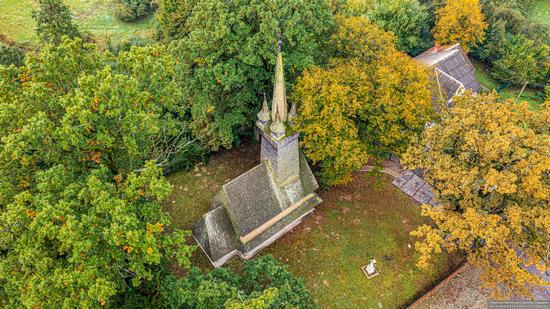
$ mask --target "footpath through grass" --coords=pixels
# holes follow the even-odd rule
[[[353,307],[400,308],[414,301],[418,296],[443,279],[457,267],[458,257],[445,254],[437,258],[434,266],[426,270],[415,268],[416,256],[414,249],[414,239],[408,234],[416,226],[428,221],[420,215],[419,206],[393,186],[389,176],[373,177],[358,173],[351,184],[336,187],[319,195],[325,201],[317,207],[315,212],[297,227],[264,250],[259,254],[271,254],[287,265],[294,274],[304,279],[313,297],[322,308]],[[174,195],[167,201],[165,209],[170,213],[175,224],[181,228],[190,228],[207,209],[210,201],[224,183],[259,163],[259,145],[248,145],[215,155],[207,165],[198,165],[193,171],[172,174],[169,179],[175,187]],[[371,258],[376,258],[379,275],[369,281],[360,270]],[[198,248],[193,258],[194,264],[206,269],[210,267],[204,254]],[[238,258],[229,263],[229,267],[240,269],[242,262]]]
[[[151,15],[144,19],[131,23],[122,22],[117,19],[114,13],[113,0],[64,0],[71,10],[74,19],[81,31],[86,32],[87,31],[99,37],[106,38],[110,37],[114,40],[119,40],[128,39],[134,36],[147,37],[151,35],[154,23],[154,16]],[[32,17],[32,10],[37,7],[36,2],[31,0],[0,0],[0,33],[18,42],[28,42],[33,43],[37,41],[35,30],[35,23]]]

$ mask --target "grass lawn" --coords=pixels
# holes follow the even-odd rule
[[[420,214],[419,207],[410,199],[391,184],[391,178],[385,175],[378,177],[356,174],[351,184],[337,187],[320,194],[324,201],[311,216],[307,217],[300,225],[264,250],[259,254],[271,254],[287,265],[294,274],[303,278],[314,299],[323,307],[373,307],[398,308],[409,304],[455,269],[459,262],[457,256],[441,255],[430,269],[420,270],[415,267],[414,239],[408,235],[415,226],[427,222]],[[169,178],[175,189],[172,198],[167,201],[165,207],[178,227],[187,229],[207,210],[210,200],[225,182],[247,170],[258,163],[259,145],[246,145],[239,148],[214,155],[207,165],[199,165],[192,171],[173,174]],[[375,257],[380,275],[369,280],[362,273],[360,267],[366,264],[371,257]],[[194,264],[204,268],[210,268],[207,259],[199,248],[193,258]],[[238,270],[243,263],[237,258],[228,265]]]
[[[533,6],[529,11],[530,19],[544,23],[549,26],[550,26],[550,1],[546,0],[537,0]]]
[[[477,78],[482,86],[488,90],[495,90],[499,86],[499,82],[491,77],[490,73],[490,69],[487,65],[476,59],[471,58],[470,60],[476,69],[475,73]],[[528,102],[532,109],[540,109],[540,105],[544,102],[543,95],[542,91],[532,88],[526,87],[521,96],[519,101],[524,101]],[[508,86],[508,87],[504,89],[499,92],[499,96],[503,99],[516,99],[519,94],[521,90],[521,87]]]
[[[121,22],[115,17],[111,0],[65,0],[64,2],[69,6],[81,31],[88,31],[97,36],[108,37],[115,39],[125,39],[135,36],[150,36],[154,21],[154,17],[152,15],[142,20],[132,23]],[[5,35],[14,40],[20,42],[36,42],[37,38],[35,32],[35,23],[31,16],[33,8],[36,8],[36,2],[32,0],[0,0],[0,33]]]

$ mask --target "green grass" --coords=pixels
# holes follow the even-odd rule
[[[499,87],[499,82],[493,78],[490,74],[490,69],[487,65],[476,59],[471,59],[472,63],[476,69],[475,74],[480,83],[485,89],[489,91],[495,90]],[[532,88],[526,87],[521,96],[519,101],[525,101],[529,104],[532,109],[536,110],[540,109],[540,105],[544,102],[543,95],[542,91],[537,90]],[[516,99],[521,91],[521,87],[509,86],[499,92],[500,99]]]
[[[545,24],[549,26],[550,26],[550,1],[546,0],[537,0],[531,9],[530,8],[529,14],[531,19]]]
[[[151,16],[133,23],[127,23],[120,21],[115,17],[112,5],[112,0],[65,0],[65,2],[70,8],[75,21],[78,25],[81,31],[87,31],[99,37],[107,38],[111,37],[117,40],[127,39],[133,36],[138,36],[145,37],[151,35],[155,17]],[[18,42],[28,42],[33,43],[37,41],[35,30],[35,23],[32,17],[32,11],[36,6],[36,2],[31,0],[0,0],[0,33]]]
[[[419,295],[441,280],[457,266],[457,257],[445,255],[438,256],[433,267],[426,270],[416,269],[415,262],[414,239],[408,234],[414,227],[428,221],[420,215],[419,206],[392,185],[389,176],[374,177],[356,174],[352,183],[320,193],[323,203],[297,227],[264,250],[259,254],[272,254],[275,258],[289,266],[290,271],[304,280],[313,297],[323,308],[346,307],[370,307],[400,308],[414,301]],[[174,174],[168,178],[175,187],[174,195],[166,204],[166,209],[171,215],[176,225],[181,228],[190,228],[207,209],[210,201],[224,182],[240,174],[258,163],[258,145],[249,145],[216,155],[207,165],[198,165],[193,171]],[[360,269],[372,256],[377,260],[378,277],[368,280]],[[193,264],[209,269],[207,259],[199,248],[193,258]],[[230,268],[240,269],[242,262],[238,258],[229,263]]]

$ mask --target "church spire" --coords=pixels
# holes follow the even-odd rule
[[[285,127],[284,123],[287,121],[288,114],[288,110],[285,85],[284,74],[283,62],[282,57],[282,42],[283,41],[279,40],[278,47],[278,51],[275,72],[275,80],[273,93],[272,110],[272,119],[273,123],[271,126],[271,130],[274,135],[278,137],[284,135]]]
[[[262,110],[257,114],[258,121],[262,128],[271,120],[270,117],[270,113],[269,109],[265,92],[264,93],[264,98],[262,106]]]

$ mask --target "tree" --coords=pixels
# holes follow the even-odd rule
[[[61,42],[62,37],[66,35],[71,38],[80,37],[79,31],[77,27],[73,22],[69,8],[64,4],[62,0],[38,0],[38,10],[34,10],[32,16],[36,23],[36,29],[38,36],[43,43],[52,43],[57,44]]]
[[[533,285],[542,284],[542,279],[525,268],[532,265],[542,273],[549,267],[543,263],[547,257],[550,231],[550,189],[548,180],[550,175],[550,138],[550,104],[546,104],[541,112],[530,111],[525,103],[518,105],[511,100],[498,104],[496,94],[481,95],[468,93],[453,99],[454,108],[443,111],[442,120],[427,128],[419,139],[413,143],[402,160],[409,169],[421,168],[428,183],[432,186],[441,205],[437,207],[423,206],[422,215],[433,218],[435,226],[421,225],[411,234],[421,238],[415,245],[421,256],[417,265],[424,267],[428,265],[431,257],[445,249],[449,251],[461,250],[467,253],[468,262],[483,269],[483,279],[487,287],[493,288],[497,295],[518,293],[527,294]]]
[[[416,0],[393,0],[380,2],[367,14],[370,20],[384,30],[392,32],[397,36],[397,49],[412,55],[415,55],[431,46],[431,41],[429,27],[429,15],[425,7]]]
[[[544,80],[548,73],[548,68],[541,64],[544,58],[548,57],[550,50],[548,46],[543,44],[535,46],[534,42],[521,35],[508,36],[500,46],[497,58],[493,63],[493,68],[491,75],[496,79],[505,82],[517,85],[522,85],[528,83],[533,83]]]
[[[331,30],[333,23],[330,6],[323,0],[262,1],[244,0],[230,1],[217,0],[213,1],[200,1],[193,7],[191,16],[181,26],[183,32],[189,31],[188,35],[172,43],[174,54],[180,64],[181,79],[189,82],[182,85],[192,103],[191,112],[193,116],[192,128],[195,135],[203,137],[208,147],[215,150],[221,147],[230,147],[238,138],[239,132],[253,124],[255,115],[260,108],[264,91],[270,96],[279,35],[282,41],[285,64],[285,76],[291,86],[297,75],[305,68],[322,60],[325,53],[322,44]]]
[[[483,13],[486,17],[488,26],[483,44],[472,50],[473,55],[477,58],[490,64],[494,70],[502,71],[498,74],[501,81],[524,85],[526,80],[533,84],[544,83],[545,73],[548,69],[544,65],[544,56],[548,54],[548,45],[550,41],[550,30],[547,25],[533,20],[526,16],[523,6],[526,2],[513,0],[484,0],[483,5]],[[512,50],[523,55],[515,59]],[[528,45],[533,45],[533,51],[527,51]],[[505,56],[506,60],[502,59],[502,63],[495,63]],[[523,76],[519,78],[523,82],[516,79],[514,75]],[[527,73],[528,68],[537,68]],[[514,72],[517,67],[518,73]]]
[[[351,179],[351,172],[366,164],[369,157],[382,158],[392,152],[401,153],[406,149],[410,139],[421,131],[425,123],[431,119],[432,109],[428,74],[426,69],[406,55],[395,50],[393,36],[384,32],[361,17],[352,17],[341,21],[340,29],[333,39],[332,44],[338,50],[340,58],[334,59],[328,68],[313,68],[306,71],[298,81],[293,90],[293,97],[299,104],[299,116],[296,122],[296,129],[303,134],[302,144],[305,155],[315,163],[319,163],[321,167],[321,181],[326,185],[343,183]]]
[[[130,22],[134,21],[140,18],[148,15],[153,12],[156,7],[151,0],[115,0],[115,10],[117,17],[123,21]]]
[[[173,296],[164,304],[173,307],[196,308],[290,308],[312,308],[316,307],[304,285],[303,281],[295,277],[288,271],[286,266],[279,263],[270,255],[265,255],[245,262],[240,276],[228,268],[221,268],[215,269],[206,274],[196,268],[192,268],[184,279],[175,280],[164,286],[164,291]]]
[[[161,283],[169,279],[166,267],[175,261],[184,267],[189,267],[189,256],[194,248],[185,244],[185,238],[190,233],[171,228],[169,219],[161,209],[161,202],[171,193],[171,186],[163,176],[160,165],[170,153],[180,154],[176,151],[187,142],[181,93],[175,79],[175,62],[162,46],[151,46],[120,53],[116,58],[108,54],[99,54],[94,46],[66,38],[58,45],[46,44],[38,55],[29,55],[24,67],[0,67],[0,212],[0,228],[3,232],[0,244],[0,305],[10,307],[94,307],[106,305],[121,306],[127,302],[129,294],[147,304],[159,301]]]
[[[160,0],[160,7],[157,13],[156,17],[158,24],[158,31],[157,36],[164,40],[180,39],[185,37],[189,34],[190,30],[187,25],[187,21],[191,15],[194,7],[197,1],[195,0]]]
[[[0,65],[8,66],[12,64],[16,66],[20,66],[23,65],[25,54],[22,48],[15,45],[11,45],[2,43],[0,43]]]
[[[441,44],[451,44],[460,43],[466,52],[472,48],[483,42],[485,29],[487,28],[478,0],[447,0],[444,6],[437,10],[436,15],[436,24],[433,30],[436,43]]]

